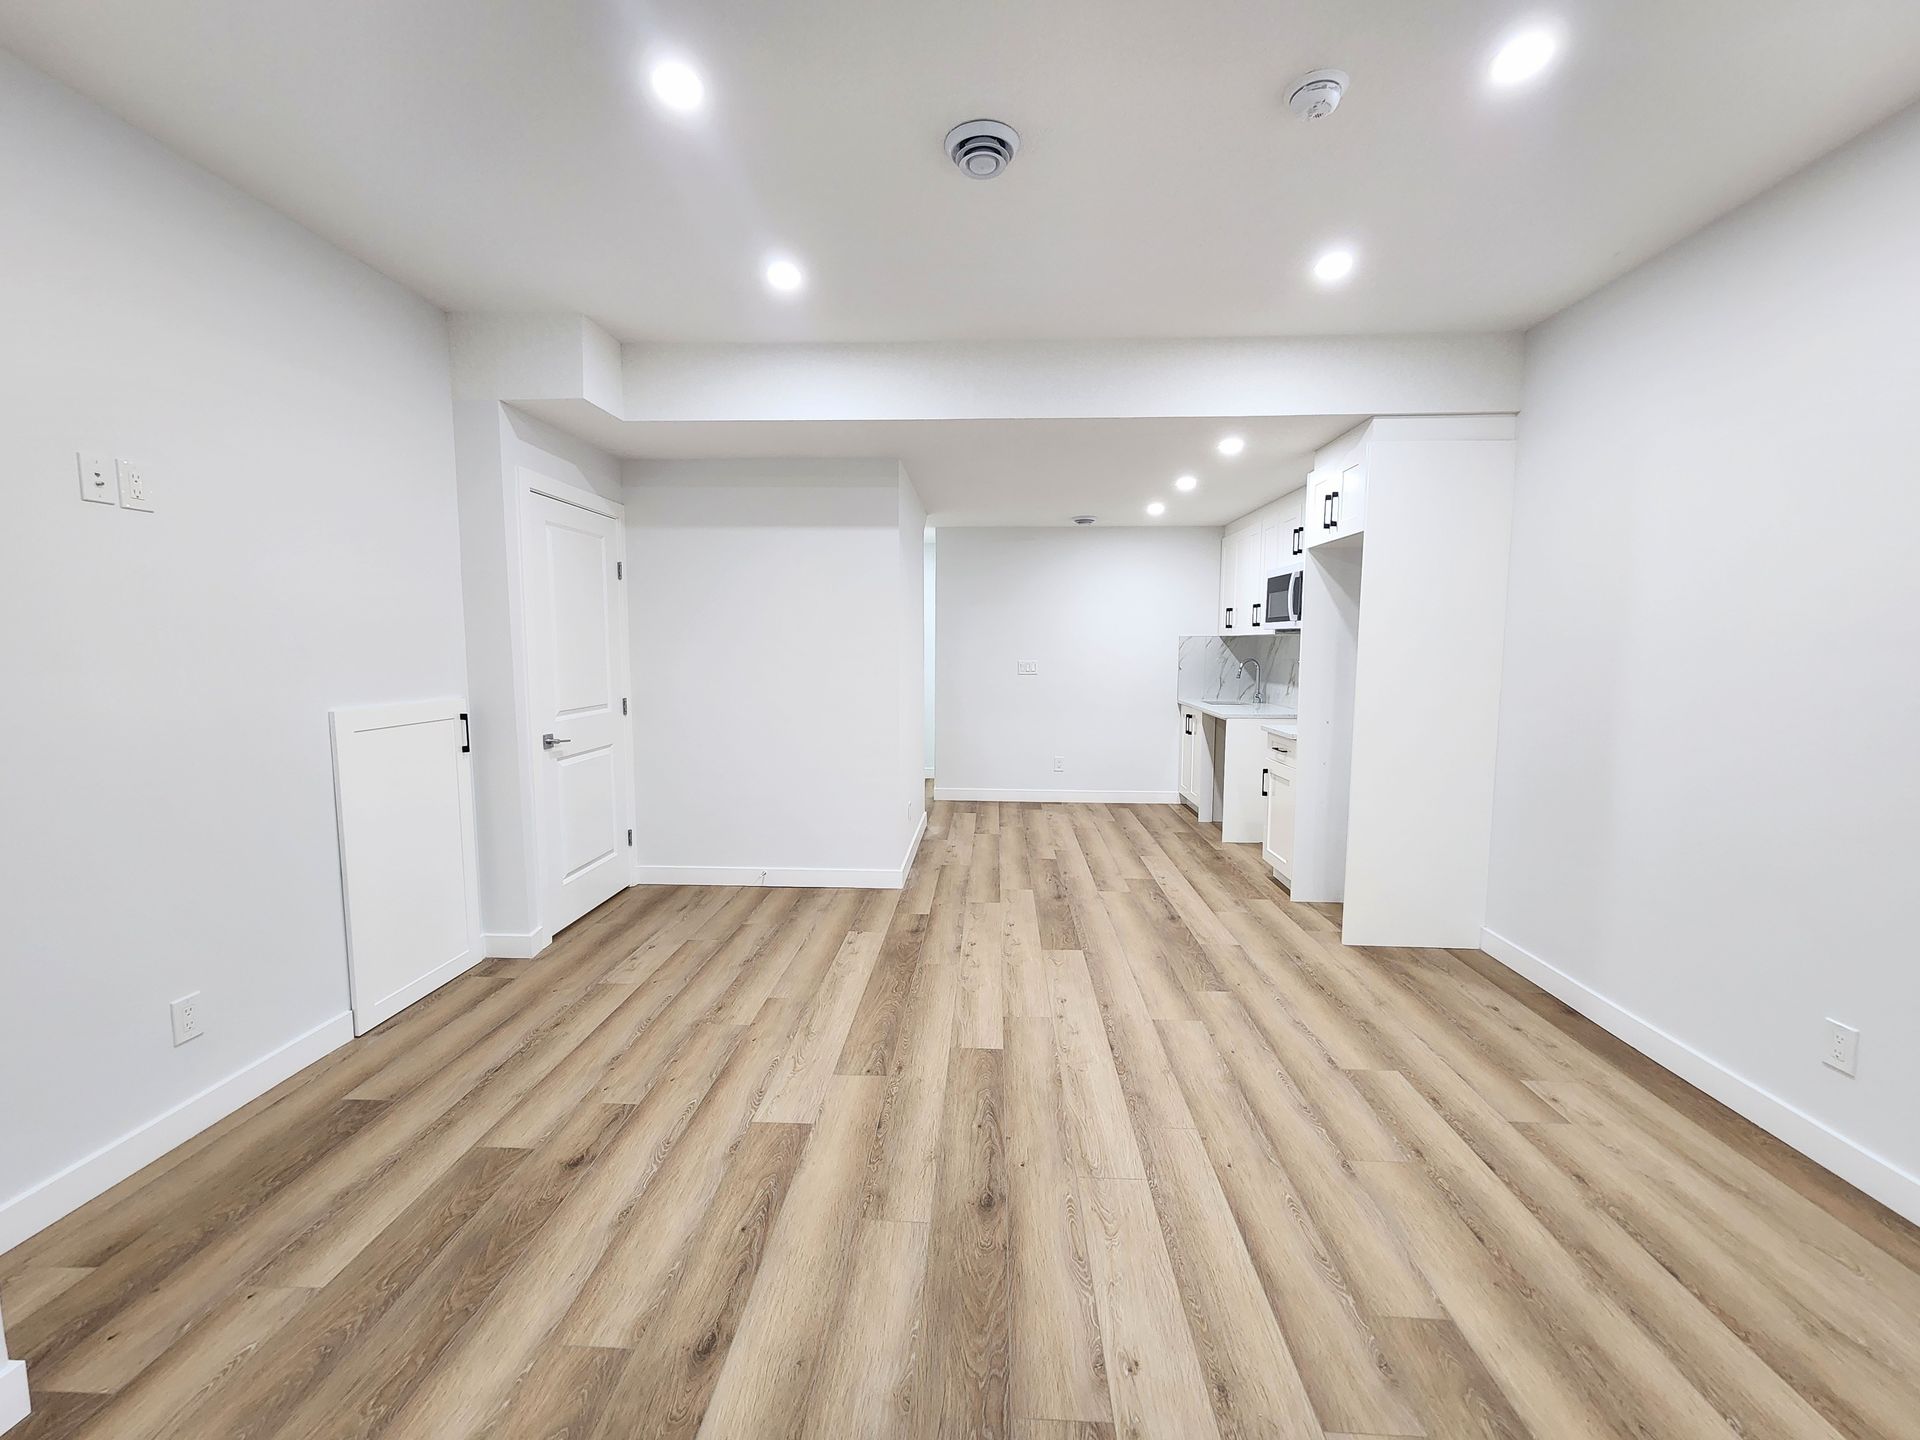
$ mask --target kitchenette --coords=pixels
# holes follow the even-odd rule
[[[1514,421],[1508,416],[1371,419],[1320,449],[1302,485],[1224,527],[1215,633],[1180,640],[1177,701],[1180,800],[1229,843],[1260,844],[1267,869],[1298,901],[1342,903],[1344,937],[1354,944],[1477,946],[1483,921],[1512,491]]]

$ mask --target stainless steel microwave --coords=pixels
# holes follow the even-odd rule
[[[1261,622],[1263,627],[1300,624],[1303,583],[1302,572],[1295,570],[1269,576]]]

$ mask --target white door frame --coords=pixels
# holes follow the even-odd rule
[[[532,908],[538,949],[551,942],[553,930],[548,912],[550,879],[547,823],[540,797],[539,738],[533,727],[533,668],[524,651],[531,642],[528,608],[528,573],[523,544],[525,495],[542,496],[616,521],[615,555],[623,570],[626,560],[625,507],[590,489],[520,466],[512,526],[515,563],[515,626],[521,639],[519,696],[522,773],[532,833]],[[635,821],[633,732],[630,724],[622,729],[616,757],[623,827],[632,828]],[[614,621],[614,680],[631,708],[631,661],[627,605],[617,605]],[[638,882],[637,848],[630,847],[626,875],[629,888]]]

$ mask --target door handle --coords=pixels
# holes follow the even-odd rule
[[[1269,796],[1268,785],[1269,769],[1263,768],[1262,772],[1261,791],[1261,796],[1264,798]]]
[[[542,736],[543,749],[549,750],[572,742],[568,737],[557,737],[549,731]]]

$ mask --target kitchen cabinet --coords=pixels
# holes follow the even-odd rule
[[[1276,878],[1291,883],[1295,820],[1294,757],[1296,741],[1268,734],[1266,760],[1262,774],[1263,793],[1266,800],[1265,834],[1263,841],[1263,857]]]
[[[1203,747],[1202,718],[1197,710],[1182,705],[1180,711],[1182,730],[1180,741],[1178,786],[1180,799],[1197,810],[1201,809],[1199,771],[1199,762]],[[1210,788],[1210,773],[1206,782]]]
[[[1364,446],[1343,463],[1318,469],[1313,473],[1308,487],[1304,520],[1305,543],[1308,548],[1364,533],[1367,469]]]
[[[1221,550],[1219,634],[1259,634],[1267,629],[1265,610],[1268,579],[1274,574],[1299,569],[1306,544],[1301,516],[1307,494],[1301,489],[1234,522],[1223,534]]]

